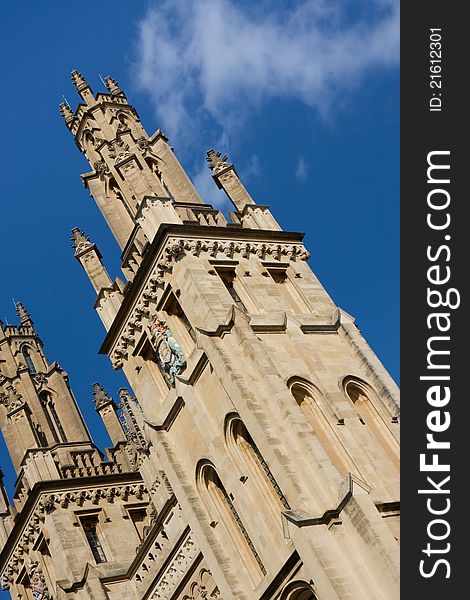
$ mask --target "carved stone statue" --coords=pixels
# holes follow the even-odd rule
[[[182,350],[165,321],[155,315],[152,320],[150,325],[151,335],[151,340],[155,350],[156,360],[165,378],[173,388],[175,384],[175,376],[180,374],[186,366],[186,359]]]

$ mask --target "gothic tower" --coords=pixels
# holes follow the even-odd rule
[[[81,176],[122,249],[122,271],[127,281],[109,277],[97,247],[80,228],[72,230],[75,254],[97,293],[94,306],[107,332],[100,351],[109,357],[114,368],[123,370],[137,400],[125,393],[120,405],[125,426],[117,424],[115,404],[97,388],[96,405],[111,436],[114,456],[125,456],[130,473],[141,476],[153,516],[130,568],[112,560],[89,562],[95,585],[94,596],[78,577],[69,573],[65,598],[123,598],[188,600],[197,598],[307,600],[398,599],[399,454],[398,389],[355,325],[353,318],[335,305],[310,268],[302,233],[282,231],[267,206],[255,203],[226,156],[211,149],[206,155],[215,185],[224,190],[234,206],[228,218],[201,199],[160,129],[149,137],[116,81],[106,77],[107,93],[94,94],[79,72],[71,74],[83,102],[75,111],[62,103],[62,116],[93,170]],[[104,541],[122,526],[115,516],[107,529],[99,529]],[[100,497],[95,504],[107,514],[107,499]]]
[[[99,577],[112,577],[120,569],[126,572],[132,565],[136,549],[142,542],[144,528],[150,525],[154,512],[138,469],[138,462],[147,449],[136,415],[139,411],[136,402],[125,389],[120,390],[122,410],[98,384],[94,384],[94,400],[109,432],[114,446],[105,457],[93,443],[70,387],[67,374],[57,362],[49,362],[30,316],[22,304],[17,303],[18,325],[0,325],[0,425],[17,477],[12,505],[0,477],[0,571],[2,588],[9,590],[15,600],[46,600],[72,598],[108,598]],[[116,584],[122,597],[135,598],[133,589],[127,590],[129,579],[124,577],[124,584]]]

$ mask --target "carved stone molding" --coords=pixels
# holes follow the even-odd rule
[[[163,572],[159,576],[152,592],[150,596],[151,600],[168,600],[174,591],[183,579],[188,569],[193,561],[199,553],[199,549],[193,540],[190,533],[188,533],[179,548],[175,556],[167,565]]]

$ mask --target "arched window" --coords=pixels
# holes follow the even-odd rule
[[[26,366],[27,366],[30,373],[32,374],[36,374],[37,372],[34,364],[30,354],[29,349],[27,346],[23,346],[22,350],[22,354],[24,358]]]
[[[317,600],[317,598],[313,591],[312,587],[307,582],[303,581],[296,581],[288,584],[284,589],[281,595],[281,600]]]
[[[256,445],[246,427],[240,418],[235,412],[226,417],[225,432],[225,436],[229,449],[238,463],[243,475],[248,475],[253,481],[264,501],[269,501],[269,506],[272,507],[276,517],[279,517],[280,511],[290,509],[288,502],[281,490],[270,469]]]
[[[56,410],[55,404],[50,394],[46,392],[42,392],[40,395],[44,411],[49,428],[56,443],[63,442],[67,442],[67,438]]]
[[[398,443],[389,429],[385,420],[379,411],[380,401],[372,387],[365,382],[353,377],[346,377],[343,382],[344,391],[353,403],[358,413],[361,422],[368,427],[378,442],[386,452],[393,462],[398,468]]]
[[[239,515],[234,505],[232,496],[227,493],[213,465],[207,461],[200,461],[196,470],[196,477],[197,485],[212,521],[211,526],[216,527],[219,521],[225,531],[224,545],[228,544],[237,550],[241,561],[253,582],[257,583],[266,572],[265,568]]]
[[[316,435],[326,453],[340,474],[343,476],[350,472],[360,473],[359,471],[325,414],[320,405],[320,399],[321,395],[320,391],[308,382],[299,379],[295,379],[290,382],[290,390],[311,428]]]

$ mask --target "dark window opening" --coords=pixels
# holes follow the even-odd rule
[[[37,372],[35,367],[28,349],[25,346],[22,350],[22,352],[26,365],[28,369],[31,374],[36,374]]]
[[[147,530],[146,524],[147,518],[147,513],[146,509],[137,509],[129,511],[129,515],[141,540],[143,540],[146,534]]]
[[[83,529],[91,550],[96,563],[100,563],[107,562],[107,560],[98,536],[97,532],[98,518],[88,518],[82,520]]]
[[[219,276],[224,284],[232,299],[235,303],[243,312],[247,313],[246,307],[234,286],[234,282],[236,278],[235,268],[230,269],[220,268],[215,270]]]
[[[172,295],[169,300],[165,307],[165,312],[170,316],[174,316],[178,317],[191,337],[194,342],[196,342],[196,335],[194,330],[191,324],[183,310],[180,304],[174,295]]]
[[[53,418],[58,431],[64,443],[67,442],[67,438],[56,411],[55,406],[53,402],[49,402],[48,405],[50,411]]]
[[[282,269],[268,269],[268,272],[274,281],[279,284],[285,283],[287,279],[287,275],[286,270]]]

